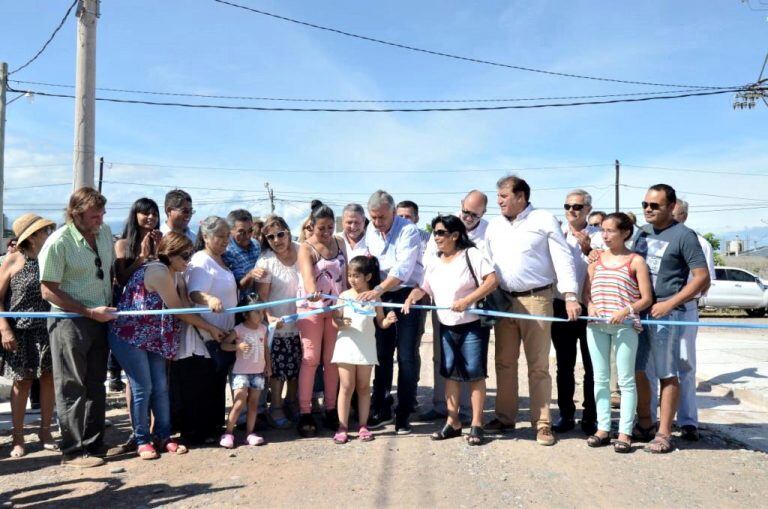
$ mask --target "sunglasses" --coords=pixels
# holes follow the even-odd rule
[[[268,234],[264,237],[266,237],[268,241],[273,241],[276,239],[281,239],[288,235],[288,232],[284,230],[271,234]]]
[[[649,208],[653,211],[657,211],[661,209],[661,204],[652,202],[646,202],[644,201],[640,203],[643,209],[644,210],[648,208]]]
[[[446,236],[450,234],[446,229],[437,229],[439,230],[434,230],[433,232],[436,237],[442,237]]]
[[[470,211],[462,209],[461,213],[465,216],[472,218],[474,220],[480,219],[482,216]]]
[[[193,253],[188,251],[186,252],[180,253],[178,256],[184,261],[188,263],[193,255]]]
[[[102,261],[98,252],[97,248],[95,246],[96,255],[94,263],[97,268],[96,275],[99,280],[103,280],[104,278],[104,272],[102,268]]]
[[[577,211],[577,212],[582,210],[585,208],[585,204],[567,204],[567,203],[563,205],[563,208],[567,211],[573,209],[571,210]]]

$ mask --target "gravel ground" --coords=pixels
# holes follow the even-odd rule
[[[213,447],[192,450],[187,456],[165,456],[151,463],[129,456],[111,460],[106,466],[84,472],[60,467],[58,454],[41,451],[33,435],[29,435],[28,456],[18,460],[8,459],[10,436],[0,437],[0,503],[4,507],[225,507],[234,506],[299,507],[374,507],[467,507],[486,506],[539,507],[756,507],[768,498],[768,464],[766,454],[748,450],[715,431],[704,431],[700,443],[677,442],[679,450],[661,457],[643,452],[641,443],[631,455],[617,455],[610,448],[588,449],[580,431],[563,434],[554,447],[537,446],[524,409],[514,435],[492,439],[483,447],[469,447],[462,438],[436,443],[427,437],[439,424],[415,422],[413,435],[395,437],[392,425],[376,433],[376,440],[367,444],[354,440],[343,446],[333,445],[330,431],[320,438],[299,440],[293,431],[265,431],[269,444],[259,448],[239,447],[233,451]],[[429,407],[431,374],[431,339],[426,336],[422,346],[422,379],[419,398],[423,409]],[[115,423],[106,436],[112,444],[127,436],[127,418],[118,398],[111,397],[109,416]],[[490,378],[486,420],[491,419],[496,380]],[[527,386],[521,378],[521,392],[527,395]],[[525,409],[529,401],[523,396],[520,406]]]

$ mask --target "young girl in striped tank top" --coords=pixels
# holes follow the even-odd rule
[[[598,422],[598,431],[587,439],[587,443],[591,448],[610,444],[611,417],[610,396],[610,356],[615,345],[618,382],[621,393],[619,439],[614,445],[615,452],[622,453],[630,452],[632,428],[637,401],[637,394],[635,382],[635,360],[638,344],[638,332],[641,328],[637,317],[638,313],[652,304],[652,290],[648,268],[644,259],[628,250],[625,243],[633,234],[633,223],[625,213],[611,213],[602,222],[602,235],[607,248],[596,262],[589,266],[583,301],[587,304],[589,316],[603,320],[590,322],[587,329],[587,340],[594,371],[594,390]]]

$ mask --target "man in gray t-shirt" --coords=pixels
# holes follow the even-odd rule
[[[647,318],[666,321],[678,321],[683,319],[685,310],[684,305],[711,284],[705,257],[694,231],[673,220],[672,213],[677,200],[675,190],[666,184],[659,184],[649,188],[642,204],[647,224],[635,240],[634,250],[645,258],[651,273],[654,290],[654,303]],[[638,348],[636,363],[636,373],[638,397],[638,424],[635,431],[639,438],[651,438],[655,430],[651,418],[649,376],[660,379],[661,390],[658,432],[650,443],[650,451],[656,453],[672,452],[671,429],[679,398],[678,364],[681,326],[658,324],[646,326]]]

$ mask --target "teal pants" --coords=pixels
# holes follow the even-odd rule
[[[621,394],[619,432],[624,434],[631,435],[637,403],[637,395],[635,379],[635,361],[638,345],[638,334],[632,326],[624,325],[597,324],[593,323],[588,325],[587,332],[587,340],[594,371],[594,391],[597,413],[598,429],[609,433],[611,429],[610,382],[610,358],[612,349],[615,345],[618,382]]]

